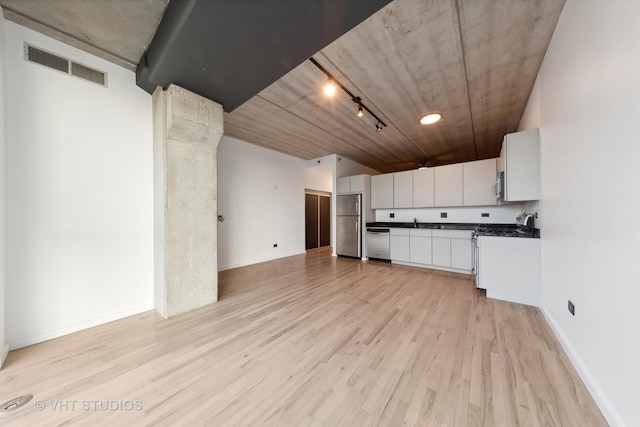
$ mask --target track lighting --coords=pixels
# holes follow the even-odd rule
[[[377,122],[376,125],[376,132],[381,132],[382,128],[387,126],[383,121],[379,119],[377,115],[372,112],[367,106],[363,104],[361,98],[355,96],[332,75],[312,57],[308,59],[326,75],[328,80],[324,87],[325,95],[329,96],[333,96],[336,90],[336,86],[340,87],[341,89],[351,97],[352,101],[358,105],[357,113],[357,117],[363,117],[365,109]]]
[[[330,97],[334,95],[336,90],[333,80],[329,79],[328,79],[324,87],[324,91],[325,95],[330,96]]]

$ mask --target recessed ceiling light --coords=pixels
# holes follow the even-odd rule
[[[425,115],[421,118],[420,119],[420,123],[425,125],[429,124],[433,124],[441,119],[442,115],[438,113],[433,113]]]
[[[325,95],[329,96],[333,96],[335,94],[336,88],[335,83],[332,81],[334,80],[329,79],[325,85],[324,90]]]

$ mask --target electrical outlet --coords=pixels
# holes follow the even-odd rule
[[[575,307],[573,303],[569,300],[568,301],[568,309],[571,314],[575,316]]]
[[[485,212],[486,213],[481,213],[481,217],[486,218],[487,218],[491,215],[489,213]]]
[[[395,214],[393,213],[391,213],[389,214],[390,218],[395,218]]]
[[[441,212],[440,215],[441,218],[447,218],[447,212]]]
[[[278,244],[276,243],[274,244],[273,245],[274,248],[278,247]]]

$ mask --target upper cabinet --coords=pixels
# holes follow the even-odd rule
[[[351,191],[351,177],[342,177],[337,179],[337,193],[339,194],[350,193]]]
[[[362,175],[351,176],[347,177],[342,177],[337,179],[337,194],[362,193],[365,191],[365,184],[368,177],[370,176],[362,174]]]
[[[501,159],[489,159],[407,171],[383,174],[371,177],[371,209],[447,207],[466,206],[489,206],[499,204],[496,195],[496,172],[507,163],[507,181],[508,201],[534,200],[533,195],[532,188],[535,184],[536,198],[539,191],[539,158],[536,147],[531,147],[530,139],[534,136],[537,145],[537,130],[532,133],[524,136],[515,143],[504,143]],[[353,179],[361,176],[357,176],[348,181],[346,177],[338,179],[338,193],[349,188],[349,192],[357,192]],[[515,137],[528,132],[507,135],[504,141],[513,141]],[[519,173],[518,170],[529,171]]]
[[[412,192],[413,200],[412,204],[414,208],[434,207],[434,168],[425,168],[425,169],[412,170],[413,186],[413,190]]]
[[[463,163],[463,198],[464,206],[472,206],[497,205],[497,199],[495,194],[495,190],[497,162],[495,158],[491,159]]]
[[[499,160],[498,170],[504,173],[504,193],[503,200],[507,202],[538,200],[540,195],[540,154],[539,133],[538,129],[519,132],[506,135],[503,141],[502,149]]]
[[[463,168],[462,164],[453,164],[434,168],[435,194],[435,206],[440,207],[459,206],[463,206]]]
[[[408,171],[393,173],[393,208],[409,208],[413,207],[413,171]]]
[[[371,177],[371,209],[390,208],[394,208],[394,177],[391,173],[389,174],[376,175]]]

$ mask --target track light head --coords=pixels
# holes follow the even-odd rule
[[[334,95],[336,91],[336,87],[335,83],[332,79],[328,79],[324,87],[324,92],[326,96],[332,96]]]
[[[357,112],[357,117],[363,117],[364,113],[362,104],[359,104]]]
[[[379,120],[376,125],[376,130],[377,132],[381,132],[382,128],[382,124]]]
[[[427,165],[426,159],[422,159],[421,158],[419,166],[420,165],[418,169],[420,170],[425,169],[427,169],[428,166]]]

